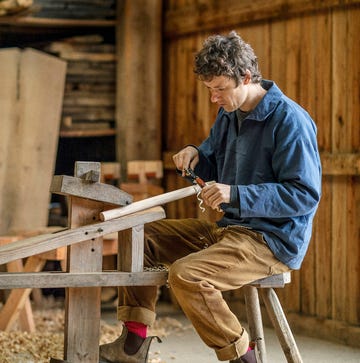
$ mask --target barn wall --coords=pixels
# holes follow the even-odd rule
[[[234,29],[253,47],[258,56],[263,77],[274,80],[285,93],[306,108],[314,119],[318,128],[318,139],[323,167],[323,195],[315,221],[311,245],[301,270],[294,272],[292,284],[278,293],[296,331],[360,346],[360,245],[359,241],[360,219],[360,124],[359,120],[360,68],[359,56],[360,12],[360,1],[325,0],[320,2],[287,0],[265,1],[256,0],[248,1],[174,0],[165,2],[163,78],[163,145],[166,174],[165,182],[167,191],[187,185],[182,179],[175,175],[171,155],[188,143],[198,144],[207,136],[218,109],[210,103],[207,89],[194,76],[192,70],[193,55],[201,46],[204,39],[210,34],[227,32]],[[195,217],[215,219],[216,215],[212,212],[201,215],[195,198],[189,198],[167,205],[167,217]]]

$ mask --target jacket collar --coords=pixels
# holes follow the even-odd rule
[[[262,80],[261,83],[262,87],[268,91],[263,98],[259,103],[254,110],[249,113],[245,119],[249,120],[260,121],[264,121],[268,116],[274,112],[278,104],[283,96],[283,93],[276,84],[275,82],[268,80]],[[226,111],[223,112],[231,117],[233,114],[235,118],[236,111],[227,113]]]

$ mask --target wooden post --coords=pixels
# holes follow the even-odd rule
[[[140,225],[124,231],[119,231],[118,236],[118,271],[135,272],[142,272],[144,265],[144,225]]]
[[[65,313],[64,359],[72,363],[99,363],[99,350],[101,303],[100,293],[101,295],[101,287],[87,287],[85,288],[67,288],[66,292]],[[68,261],[67,272],[102,272],[102,236],[80,243],[72,245],[68,247]],[[104,203],[71,196],[69,199],[70,223],[70,227],[74,228],[85,225],[95,223],[98,219],[99,214],[104,207]],[[75,177],[80,177],[84,174],[83,165],[76,164],[75,169]],[[98,168],[98,182],[100,179],[100,162],[97,166],[92,163],[88,171]]]
[[[119,91],[116,96],[117,158],[122,167],[121,175],[126,178],[126,166],[128,160],[157,160],[161,159],[161,66],[161,48],[162,0],[126,0],[118,3],[118,21],[116,33],[117,43],[117,87]]]

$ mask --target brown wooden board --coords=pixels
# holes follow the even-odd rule
[[[19,50],[14,48],[15,49],[6,49],[0,50],[0,77],[1,81],[0,94],[0,108],[1,112],[0,121],[1,126],[0,129],[0,210],[0,233],[5,234],[8,228],[9,221],[5,218],[9,212],[7,211],[7,207],[5,200],[10,186],[6,186],[8,169],[10,169],[9,160],[12,144],[13,131],[16,120],[16,107],[18,103],[18,84],[17,80],[18,76],[18,67],[21,54]]]
[[[47,226],[49,199],[50,195],[49,189],[54,169],[56,155],[65,77],[66,63],[54,57],[32,49],[18,50],[0,50],[0,68],[2,73],[9,73],[5,78],[9,88],[1,87],[1,95],[9,91],[9,95],[1,101],[7,113],[2,116],[1,131],[2,135],[1,140],[4,144],[5,152],[0,155],[0,165],[5,158],[4,166],[0,171],[1,175],[2,193],[0,197],[0,233],[4,234],[11,230],[24,230]]]

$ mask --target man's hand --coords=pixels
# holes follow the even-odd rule
[[[220,204],[223,203],[229,203],[230,201],[230,185],[223,184],[217,183],[213,183],[215,184],[211,184],[207,185],[202,189],[201,196],[203,199],[205,204],[212,208],[212,209],[219,210],[221,209]]]
[[[183,149],[173,156],[173,160],[177,169],[182,171],[182,176],[186,176],[185,175],[184,169],[188,169],[189,168],[194,169],[197,164],[199,161],[198,151],[195,147],[191,146],[188,146]]]

